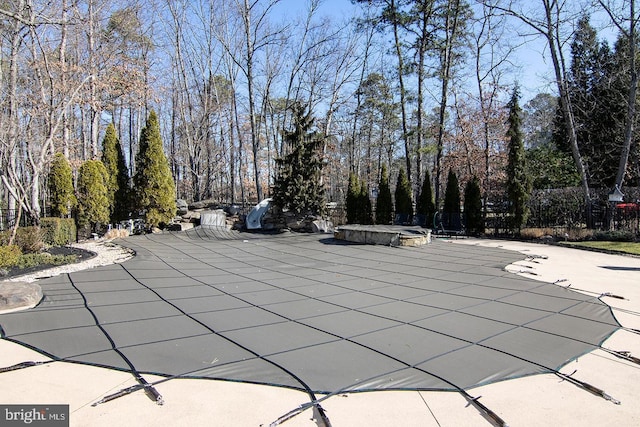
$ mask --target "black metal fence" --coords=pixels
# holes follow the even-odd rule
[[[597,230],[620,230],[632,232],[636,234],[640,232],[639,218],[640,214],[640,187],[629,187],[625,190],[625,202],[613,203],[608,200],[609,190],[594,190],[591,196],[591,202],[588,207],[585,203],[582,188],[571,188],[547,190],[538,190],[533,192],[529,201],[530,215],[528,223],[528,227],[547,228],[556,227],[579,228],[587,228]]]
[[[608,190],[593,190],[591,204],[586,206],[581,188],[572,188],[541,190],[536,190],[532,192],[529,202],[530,213],[526,227],[531,228],[543,228],[554,229],[558,232],[571,229],[614,230],[630,232],[640,236],[640,187],[624,188],[625,198],[625,203],[612,204],[608,200]],[[500,199],[490,200],[487,206],[485,220],[485,230],[487,234],[496,235],[507,235],[512,233],[509,222],[508,201]],[[332,213],[331,218],[336,225],[344,224],[346,220],[343,205],[339,205]]]
[[[14,226],[18,217],[18,211],[14,210],[2,209],[0,212],[0,231],[8,230]],[[36,223],[34,219],[22,212],[19,221],[20,221],[19,226],[28,226],[33,225]]]

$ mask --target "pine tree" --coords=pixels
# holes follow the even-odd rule
[[[482,211],[482,199],[479,179],[474,175],[467,183],[465,187],[464,198],[464,212],[466,223],[467,234],[476,236],[484,233],[484,223]]]
[[[512,223],[511,226],[512,230],[519,232],[526,223],[529,213],[528,202],[530,195],[530,187],[529,178],[526,173],[525,154],[523,135],[521,129],[521,123],[522,111],[519,105],[519,90],[517,86],[513,90],[512,96],[508,104],[509,110],[508,122],[509,126],[507,133],[509,150],[508,154],[507,175],[507,195],[509,202],[509,211]]]
[[[74,192],[72,171],[68,161],[62,153],[56,153],[50,169],[49,178],[49,188],[51,208],[51,215],[55,217],[66,217],[70,215],[72,209],[78,204]]]
[[[136,174],[134,178],[137,208],[146,213],[146,224],[150,226],[161,226],[169,222],[174,218],[176,211],[175,187],[174,182],[167,159],[164,153],[159,124],[155,112],[151,111],[147,120],[146,124],[141,133],[139,151],[136,156]]]
[[[432,221],[436,210],[435,209],[433,198],[430,175],[428,169],[429,168],[425,168],[425,173],[419,197],[418,198],[416,209],[416,214],[420,215],[424,215],[425,219],[425,224],[429,225]]]
[[[349,176],[349,181],[345,204],[346,210],[346,218],[347,224],[356,224],[359,218],[358,205],[359,205],[358,200],[360,193],[360,184],[358,179],[356,175],[352,172]]]
[[[393,205],[391,192],[389,184],[389,180],[387,166],[383,163],[381,170],[381,176],[378,188],[378,195],[376,203],[376,207],[375,220],[376,224],[387,225],[393,222]]]
[[[408,216],[407,222],[410,222],[413,214],[413,207],[410,184],[404,168],[400,168],[395,191],[395,208],[396,215]]]
[[[321,215],[325,213],[325,202],[324,191],[321,181],[323,163],[320,154],[320,150],[324,139],[322,134],[311,130],[313,126],[313,120],[310,110],[307,114],[302,106],[297,105],[293,107],[293,115],[294,129],[284,133],[284,139],[289,153],[275,161],[278,168],[278,174],[274,184],[273,197],[274,204],[283,209],[287,209],[297,214],[310,214]]]
[[[109,206],[107,182],[108,178],[108,172],[100,160],[88,160],[83,163],[80,168],[78,174],[77,190],[78,210],[78,227],[90,227],[92,231],[96,231],[99,225],[108,223],[109,219]]]
[[[461,199],[460,195],[459,182],[456,174],[451,168],[448,173],[447,182],[445,190],[445,196],[444,201],[442,222],[445,229],[456,230],[461,227],[460,219],[461,209],[460,205]]]
[[[110,205],[110,214],[111,222],[114,223],[128,218],[130,201],[129,192],[129,180],[128,173],[121,145],[117,137],[115,128],[113,124],[109,124],[106,130],[103,144],[102,161],[108,173],[108,179],[107,186]]]

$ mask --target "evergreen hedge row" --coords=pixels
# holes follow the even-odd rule
[[[75,221],[71,218],[66,218],[49,217],[45,218],[41,218],[40,223],[43,233],[44,242],[48,245],[55,246],[63,246],[71,243],[76,240],[76,226]]]

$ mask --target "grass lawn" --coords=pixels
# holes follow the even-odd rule
[[[604,241],[584,241],[582,242],[560,242],[561,244],[565,244],[568,246],[590,248],[611,251],[621,252],[636,255],[640,255],[640,243],[626,242]]]

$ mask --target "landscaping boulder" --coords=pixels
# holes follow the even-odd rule
[[[15,311],[31,308],[36,306],[43,299],[43,294],[40,286],[34,283],[16,282],[2,282],[0,285],[0,312]]]
[[[177,210],[177,214],[179,215],[183,215],[187,214],[189,210],[188,205],[186,201],[182,199],[178,199],[176,200]]]
[[[311,222],[311,231],[314,233],[332,233],[334,230],[334,224],[329,220],[320,218]]]
[[[224,211],[220,209],[216,209],[218,210],[202,211],[200,217],[200,225],[205,226],[209,226],[226,227],[226,215]]]

